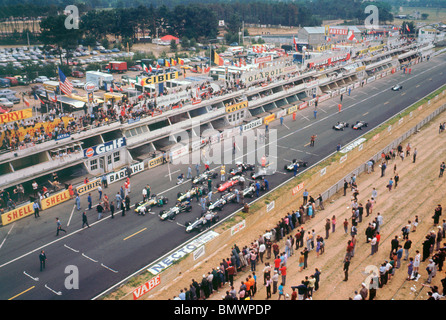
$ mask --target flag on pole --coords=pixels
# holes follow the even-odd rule
[[[180,65],[184,65],[184,60],[180,58],[178,58],[178,62]]]
[[[212,62],[217,65],[222,66],[224,65],[224,61],[218,54],[214,49],[211,49],[211,62]]]
[[[142,67],[145,72],[150,72],[150,69],[148,68],[147,67],[144,63],[142,63]],[[149,66],[150,68],[150,65]]]
[[[298,49],[296,41],[294,35],[293,37],[293,41],[295,49],[295,51],[298,51]]]
[[[409,27],[407,23],[406,25],[406,28],[407,32],[411,33],[409,32],[411,32]]]
[[[28,100],[24,97],[23,100],[26,106],[29,107],[30,107],[30,104]]]
[[[350,41],[354,41],[356,39],[353,31],[349,29],[348,30],[347,39]]]
[[[60,68],[58,68],[59,78],[59,86],[61,91],[67,95],[71,95],[73,87],[72,83],[68,80]]]

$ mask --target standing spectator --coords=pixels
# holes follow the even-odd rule
[[[443,174],[446,168],[446,166],[445,162],[442,162],[440,166],[440,170],[439,177],[443,177]]]
[[[303,205],[306,205],[308,200],[308,196],[309,194],[306,188],[305,191],[303,193]]]
[[[333,215],[331,220],[332,228],[332,233],[336,232],[335,231],[336,223],[336,219],[335,215]]]
[[[366,300],[368,296],[368,291],[367,287],[365,283],[362,283],[362,285],[361,289],[359,293],[361,295],[362,299],[362,300]]]
[[[96,210],[98,214],[98,220],[102,219],[102,213],[104,210],[103,205],[102,207],[102,202],[98,203],[98,204],[96,208]]]
[[[36,219],[37,218],[40,217],[39,212],[40,208],[39,204],[37,200],[35,200],[33,204],[34,215]]]
[[[40,271],[42,272],[45,267],[46,262],[47,258],[45,253],[42,249],[39,255],[40,267]]]
[[[265,283],[266,292],[267,296],[266,299],[272,298],[271,297],[271,287],[272,281],[270,277],[271,276],[267,276]]]
[[[92,208],[92,200],[91,193],[89,193],[87,198],[88,206],[88,210],[91,210]]]
[[[434,211],[434,215],[433,218],[434,222],[434,226],[435,226],[439,223],[439,219],[442,214],[442,208],[441,204],[438,204]]]
[[[409,260],[408,268],[407,270],[408,276],[407,280],[410,281],[412,279],[412,275],[414,271],[414,264],[413,260],[415,260],[411,257]]]
[[[421,255],[419,251],[417,250],[416,249],[416,254],[414,260],[413,267],[413,272],[414,278],[417,278],[418,276],[419,267],[421,262]]]
[[[412,241],[408,238],[407,238],[404,244],[403,248],[405,253],[405,257],[404,260],[406,261],[408,260],[409,252],[409,251],[411,247]]]
[[[350,264],[350,261],[348,257],[346,257],[344,261],[343,269],[344,273],[344,280],[342,281],[348,281],[348,272]]]
[[[326,221],[325,228],[326,234],[325,239],[328,239],[329,238],[330,224],[330,219],[327,218]]]
[[[344,227],[344,231],[346,235],[348,232],[348,227],[349,223],[347,219],[345,219],[343,225]]]

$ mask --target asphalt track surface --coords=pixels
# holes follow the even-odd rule
[[[113,219],[107,214],[98,222],[96,210],[87,211],[90,228],[81,229],[81,211],[76,211],[72,200],[42,212],[37,220],[31,216],[0,228],[0,299],[31,300],[88,300],[163,256],[195,235],[185,232],[185,223],[201,216],[201,207],[193,199],[193,211],[181,214],[173,221],[161,221],[158,216],[159,208],[154,208],[154,214],[136,215],[132,209],[124,218],[118,211]],[[284,165],[293,159],[302,159],[311,165],[335,151],[338,143],[344,146],[366,132],[446,83],[446,55],[441,55],[412,67],[412,75],[404,74],[400,71],[359,88],[352,90],[351,97],[344,93],[342,112],[338,113],[339,96],[319,104],[316,120],[313,114],[313,107],[299,111],[294,122],[290,116],[286,116],[282,126],[277,120],[270,124],[269,131],[277,130],[277,143],[271,141],[270,160],[277,168],[277,173],[267,177],[271,189],[293,176],[293,172],[284,172]],[[180,172],[187,174],[187,164],[171,164],[157,167],[131,177],[131,206],[142,199],[141,190],[148,183],[155,194],[167,196],[170,202],[164,209],[172,207],[178,192],[185,192],[192,184],[188,181],[177,187],[176,178]],[[352,124],[359,120],[368,121],[368,127],[360,131],[347,128],[343,131],[336,131],[331,128],[338,120]],[[237,204],[227,204],[219,216],[224,218],[242,206]],[[46,269],[41,273],[39,269],[39,253],[43,248],[47,256]],[[122,184],[118,182],[103,191],[112,199]],[[62,232],[57,238],[55,217],[59,217],[67,233]],[[71,277],[77,273],[79,277],[79,288],[69,288]],[[232,144],[224,147],[225,157],[232,157]],[[403,84],[403,90],[394,92],[389,89],[396,83]],[[236,156],[247,153],[247,149],[237,145]],[[308,146],[312,134],[318,135],[314,147]],[[87,207],[86,194],[81,199],[82,209]],[[211,168],[219,172],[219,165],[211,164]],[[93,192],[93,203],[97,202],[97,192]],[[213,182],[215,192],[220,178]],[[226,172],[236,165],[226,165]],[[190,166],[195,174],[195,164]],[[213,200],[220,196],[216,193]],[[261,154],[255,156],[260,160]]]

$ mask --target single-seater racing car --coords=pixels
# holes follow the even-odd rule
[[[364,121],[358,121],[351,127],[355,130],[362,130],[363,127],[367,127],[368,125],[368,123]]]
[[[155,206],[160,207],[168,203],[168,198],[163,196],[156,196],[155,194],[150,197],[150,198],[143,201],[138,202],[135,206],[135,212],[139,213],[142,211],[149,211],[150,209],[151,208]]]
[[[345,122],[341,122],[343,121],[339,122],[338,122],[332,127],[334,130],[338,130],[343,131],[344,129],[345,128],[349,126],[349,124]]]
[[[174,220],[176,216],[182,212],[189,212],[193,209],[191,203],[186,201],[186,202],[177,203],[175,206],[167,210],[161,210],[159,214],[161,220],[165,220],[169,219],[170,220]]]
[[[284,169],[288,171],[294,171],[294,167],[296,163],[298,168],[304,167],[307,167],[308,164],[309,163],[301,160],[293,159],[293,161],[291,163],[284,166]]]

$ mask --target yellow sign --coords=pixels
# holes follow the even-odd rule
[[[6,213],[1,216],[3,226],[10,223],[25,217],[34,213],[33,204],[34,203],[30,203],[30,204],[25,205],[10,211]]]
[[[96,189],[97,188],[101,185],[101,179],[95,179],[95,180],[77,187],[76,190],[79,195],[82,195]]]
[[[150,169],[162,164],[163,162],[163,157],[161,156],[158,157],[150,160],[148,164],[148,168]]]
[[[17,121],[28,118],[32,117],[32,110],[33,109],[30,108],[26,109],[9,112],[4,114],[0,114],[0,124],[6,123],[9,122]]]
[[[154,84],[164,82],[171,80],[178,79],[178,72],[171,72],[173,73],[159,74],[151,77],[143,78],[141,81],[143,86],[146,85]]]
[[[288,114],[292,114],[294,112],[298,110],[298,105],[295,105],[293,106],[288,109]]]
[[[226,106],[226,113],[231,113],[242,109],[247,107],[248,106],[248,102],[247,100],[230,106]]]
[[[68,200],[70,200],[70,194],[68,190],[66,190],[59,193],[49,197],[41,200],[42,208],[42,210],[45,210],[51,207],[59,204]]]
[[[264,123],[267,124],[268,124],[275,119],[275,114],[271,114],[271,115],[265,117],[264,119]]]
[[[332,44],[325,44],[327,45],[323,45],[319,46],[316,48],[318,52],[330,50],[332,49]]]

